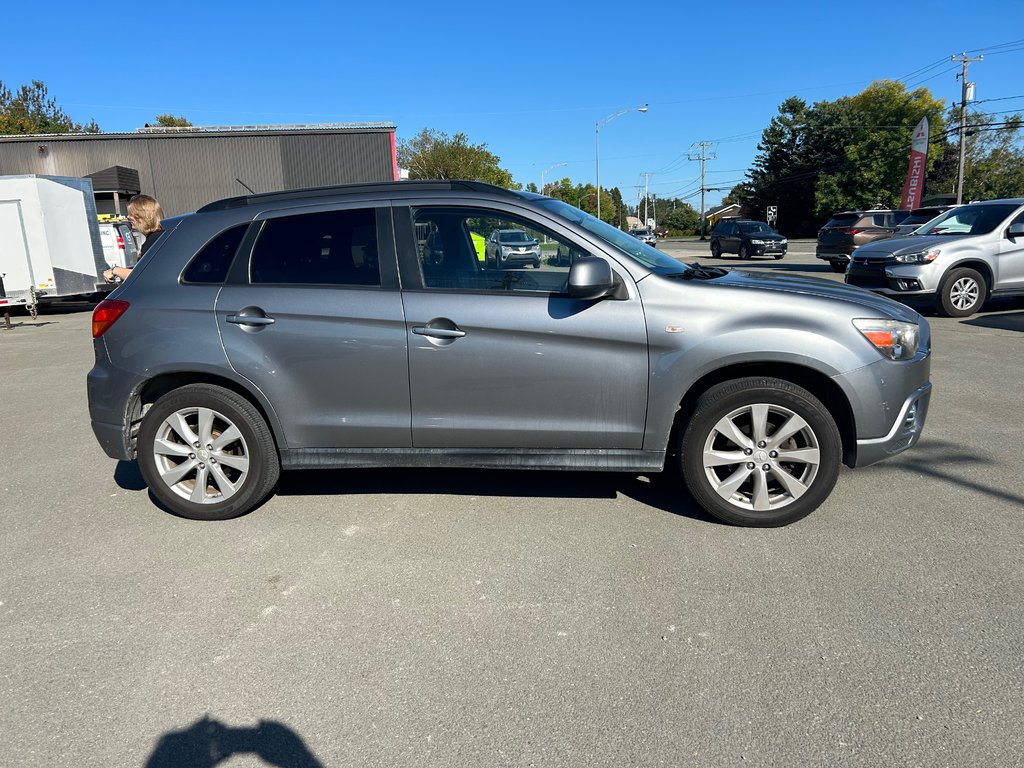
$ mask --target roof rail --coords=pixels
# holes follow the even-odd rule
[[[477,192],[489,192],[517,196],[521,196],[519,192],[484,182],[467,180],[420,180],[415,181],[388,181],[339,185],[280,191],[227,198],[212,202],[198,209],[196,213],[224,210],[245,207],[253,205],[338,195],[401,191],[453,191],[461,189]]]

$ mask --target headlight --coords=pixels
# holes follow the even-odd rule
[[[893,320],[888,320],[873,318],[857,318],[852,321],[855,326],[874,347],[883,355],[893,360],[906,360],[913,359],[917,354],[919,343],[919,328],[917,324]]]
[[[935,260],[940,254],[940,249],[936,248],[932,248],[918,252],[903,254],[899,254],[895,256],[895,260],[899,263],[929,263]]]
[[[766,243],[762,240],[756,239],[752,239],[751,242],[752,245],[760,246],[765,244]]]

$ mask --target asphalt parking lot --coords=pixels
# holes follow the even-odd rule
[[[773,530],[736,529],[715,522],[671,490],[632,475],[424,470],[286,473],[275,496],[248,517],[221,523],[194,523],[168,516],[151,503],[136,466],[107,459],[91,436],[84,381],[92,360],[89,307],[70,305],[0,331],[4,379],[0,408],[3,555],[0,559],[0,707],[4,725],[0,764],[14,766],[787,766],[806,765],[1019,766],[1024,714],[1024,478],[1021,467],[1024,301],[1001,301],[965,321],[932,316],[934,393],[926,428],[917,449],[874,467],[844,471],[825,506],[794,526]],[[796,243],[787,259],[714,262],[842,279],[813,258],[813,243]],[[706,243],[673,241],[660,246],[682,260],[710,262]]]

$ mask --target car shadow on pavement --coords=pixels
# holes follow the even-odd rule
[[[614,499],[620,494],[651,507],[702,522],[720,524],[693,501],[682,484],[660,475],[638,475],[630,473],[475,469],[372,469],[298,470],[283,472],[274,493],[279,496],[369,494],[427,494],[496,497],[588,499]]]
[[[991,459],[964,450],[956,443],[938,440],[923,440],[910,451],[872,469],[876,471],[907,471],[977,493],[990,499],[1008,502],[1024,510],[1024,496],[994,487],[990,484],[972,480],[965,476],[975,468],[993,464]]]
[[[184,729],[167,732],[160,737],[152,753],[145,764],[145,768],[210,768],[233,760],[235,755],[254,755],[259,757],[264,765],[292,768],[322,768],[322,764],[295,731],[280,722],[262,719],[254,727],[236,727],[228,726],[207,715]]]
[[[117,462],[114,473],[114,480],[117,485],[124,490],[137,491],[146,490],[147,486],[143,478],[140,470],[137,461],[124,461],[122,460]]]
[[[989,303],[985,306],[984,311],[994,311],[999,313],[973,317],[963,321],[964,325],[1020,332],[1024,332],[1024,311],[1012,312],[1001,312]]]

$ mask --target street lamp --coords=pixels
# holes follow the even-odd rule
[[[643,106],[624,109],[610,115],[596,122],[595,131],[596,182],[597,186],[597,218],[600,219],[600,194],[601,190],[600,179],[599,135],[601,126],[624,114],[634,111],[645,113],[648,111],[648,104],[641,105]]]
[[[568,162],[561,162],[553,165],[543,170],[541,176],[542,182],[540,192],[544,195],[545,181],[545,176],[547,172],[552,170],[556,168],[568,165]]]

